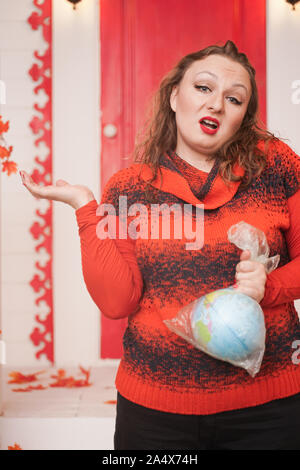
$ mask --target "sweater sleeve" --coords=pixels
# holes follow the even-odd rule
[[[80,239],[82,268],[84,280],[88,291],[95,303],[104,315],[112,319],[120,319],[128,316],[136,311],[142,294],[143,286],[142,276],[139,269],[135,253],[135,241],[129,238],[125,239],[109,238],[99,237],[97,227],[98,224],[106,215],[100,216],[96,215],[98,205],[95,199],[75,211],[79,232]],[[119,216],[115,216],[115,221],[118,225]],[[103,197],[101,203],[106,202]],[[106,190],[103,194],[107,194]]]
[[[279,268],[268,274],[265,289],[265,293],[264,297],[260,303],[261,307],[272,307],[284,303],[293,301],[300,298],[300,279],[299,275],[300,271],[300,213],[299,209],[300,205],[300,157],[285,143],[280,140],[276,142],[275,146],[272,150],[274,157],[274,166],[283,185],[289,213],[290,223],[288,230],[284,232],[291,261]]]
[[[285,233],[286,240],[291,261],[285,265],[275,270],[268,275],[265,287],[265,293],[264,297],[260,303],[261,307],[271,307],[298,299],[300,299],[300,223],[300,189],[296,193],[287,200],[290,217],[290,227]]]

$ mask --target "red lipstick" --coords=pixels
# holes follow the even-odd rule
[[[199,120],[200,126],[203,132],[207,133],[208,134],[214,134],[218,131],[220,124],[218,120],[209,116],[207,116],[202,118]]]

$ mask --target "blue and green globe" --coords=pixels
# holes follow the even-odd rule
[[[191,324],[194,340],[198,348],[203,350],[214,357],[226,361],[233,363],[239,363],[247,360],[254,355],[264,350],[265,338],[265,330],[264,315],[260,306],[255,300],[248,296],[229,287],[229,288],[217,290],[202,297],[196,302],[191,316]]]

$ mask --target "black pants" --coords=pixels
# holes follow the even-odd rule
[[[118,393],[117,406],[116,426],[114,438],[114,450],[232,450],[300,450],[300,393],[289,397],[269,402],[263,405],[209,415],[185,415],[158,411],[135,404],[127,400]]]

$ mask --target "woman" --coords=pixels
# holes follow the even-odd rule
[[[66,202],[75,209],[80,234],[83,272],[88,291],[102,312],[110,318],[128,317],[128,326],[124,335],[124,353],[116,378],[118,396],[115,441],[116,449],[299,449],[300,370],[292,360],[292,343],[300,337],[299,320],[292,300],[300,298],[300,218],[296,207],[300,201],[299,180],[300,159],[288,146],[257,125],[258,100],[254,68],[230,40],[223,46],[212,46],[184,57],[162,82],[157,97],[155,113],[142,142],[135,150],[135,164],[114,174],[105,187],[101,202],[115,207],[117,218],[105,217],[104,210],[97,211],[97,201],[88,188],[58,180],[55,186],[40,187],[23,171],[23,183],[34,196]],[[204,354],[167,329],[162,320],[174,317],[181,307],[211,291],[232,285],[235,278],[237,289],[259,302],[264,312],[267,332],[265,353],[259,373],[253,378],[243,369]],[[189,236],[150,237],[152,203],[194,207],[204,203],[204,245],[197,249],[185,249]],[[281,254],[278,268],[267,276],[262,264],[251,260],[249,251],[240,252],[227,238],[228,228],[242,219],[265,232],[270,248],[270,255]],[[146,208],[140,221],[149,222],[147,236],[138,237],[132,211],[126,219],[120,195],[126,196],[127,207],[137,203]],[[107,224],[110,237],[105,238],[102,224]],[[109,225],[113,218],[121,224]],[[128,238],[119,234],[125,228]]]

